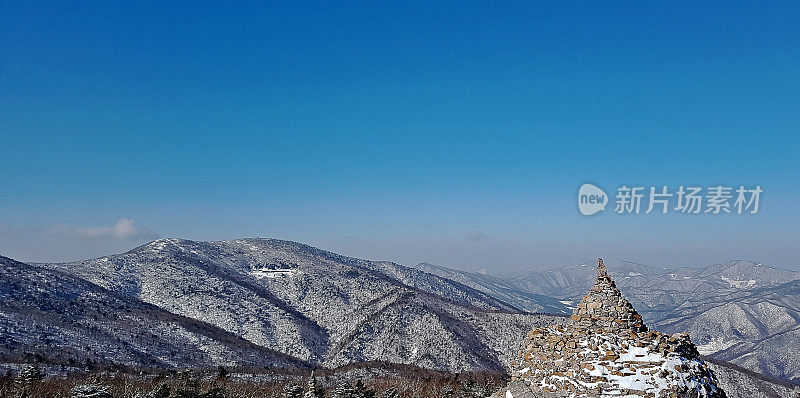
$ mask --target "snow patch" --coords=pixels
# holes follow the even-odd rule
[[[295,275],[298,271],[291,269],[273,269],[264,268],[260,269],[251,270],[250,275],[251,275],[258,279],[268,278],[290,277]]]
[[[695,345],[699,353],[703,355],[709,355],[721,351],[725,350],[738,343],[737,339],[730,339],[726,340],[720,339],[711,339],[708,343],[701,345]]]
[[[580,355],[588,366],[580,369],[587,374],[603,381],[589,381],[583,378],[559,374],[554,374],[546,370],[532,370],[527,368],[517,374],[530,385],[537,385],[544,389],[560,389],[559,384],[571,384],[581,391],[592,390],[604,383],[603,397],[618,397],[629,396],[630,390],[635,390],[654,396],[660,396],[674,386],[682,387],[689,391],[697,391],[702,396],[707,396],[708,388],[715,389],[710,378],[699,376],[703,362],[697,359],[684,358],[675,353],[663,354],[646,346],[640,347],[632,344],[624,346],[614,339],[602,334],[593,334],[585,337],[575,342],[582,348]],[[605,353],[611,351],[619,354],[616,361],[598,357],[597,353]],[[550,334],[556,330],[549,329]],[[640,398],[639,394],[631,396]]]
[[[732,287],[737,288],[743,288],[755,286],[756,280],[737,280],[730,278],[728,278],[723,275],[721,275],[721,279],[726,282]]]

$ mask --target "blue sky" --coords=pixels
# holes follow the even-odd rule
[[[421,261],[466,268],[537,267],[560,261],[605,256],[656,265],[703,265],[734,258],[752,259],[770,265],[800,269],[799,157],[800,153],[800,3],[785,1],[758,5],[734,2],[576,4],[383,2],[336,4],[329,2],[276,2],[256,8],[243,4],[214,5],[174,2],[84,2],[47,5],[13,1],[0,4],[0,236],[1,254],[29,261],[71,260],[122,251],[155,237],[173,236],[201,240],[259,236],[293,239],[354,256],[412,264]],[[761,185],[764,190],[758,215],[579,215],[576,203],[577,188],[588,181],[613,194],[618,185]]]

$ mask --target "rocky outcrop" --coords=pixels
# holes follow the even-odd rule
[[[512,381],[508,387],[496,393],[494,397],[587,397],[608,396],[671,397],[725,397],[724,392],[717,385],[714,375],[700,358],[696,348],[686,334],[667,335],[649,330],[631,304],[623,297],[600,259],[594,284],[575,310],[566,326],[559,325],[532,329],[527,335],[518,360],[512,366]]]

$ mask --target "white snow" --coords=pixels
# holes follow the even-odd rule
[[[560,303],[564,304],[566,308],[574,310],[575,307],[574,306],[572,301],[570,300],[559,300]]]
[[[754,286],[756,282],[756,280],[737,280],[730,278],[728,278],[723,275],[721,275],[721,279],[726,282],[732,287],[739,288],[744,288]]]
[[[250,272],[250,274],[258,279],[267,278],[290,277],[295,275],[297,271],[292,269],[270,269],[264,268],[262,269],[256,269]]]
[[[621,354],[619,360],[625,362],[656,362],[664,360],[664,357],[660,354],[655,352],[651,352],[645,347],[637,347],[631,346],[628,351]]]
[[[591,343],[597,346],[596,352],[612,351],[619,353],[619,359],[610,362],[599,358],[585,361],[593,367],[582,369],[586,374],[604,379],[612,388],[604,391],[602,396],[615,397],[627,396],[627,390],[637,390],[658,396],[660,392],[667,390],[673,385],[678,385],[690,390],[706,391],[699,387],[710,381],[696,378],[697,370],[703,365],[699,360],[683,358],[673,353],[666,357],[657,351],[651,351],[647,347],[623,346],[615,343],[605,335],[593,334],[577,342],[582,349],[581,355],[585,358],[591,358],[593,350],[589,348]],[[558,388],[553,382],[574,384],[579,390],[591,390],[600,383],[586,381],[580,378],[549,374],[538,370],[532,371],[527,368],[519,372],[520,376],[532,384],[537,384],[543,388]]]
[[[704,355],[709,355],[721,351],[725,350],[741,341],[737,339],[721,339],[711,339],[708,343],[701,345],[697,345],[698,352]]]

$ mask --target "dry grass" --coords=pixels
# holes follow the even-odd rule
[[[236,369],[227,378],[220,378],[217,370],[207,369],[182,372],[136,373],[73,373],[26,384],[18,382],[11,376],[0,377],[0,397],[69,398],[73,386],[88,384],[107,386],[114,398],[193,398],[197,397],[212,398],[279,398],[286,384],[295,383],[305,387],[308,380],[308,370],[254,370]],[[360,379],[366,388],[366,396],[380,398],[387,389],[394,387],[402,398],[453,398],[486,396],[506,383],[506,376],[498,373],[476,373],[452,374],[421,369],[381,364],[377,367],[366,365],[333,369],[317,370],[317,380],[320,387],[325,388],[325,397],[331,397],[335,387],[345,382],[353,384]]]

